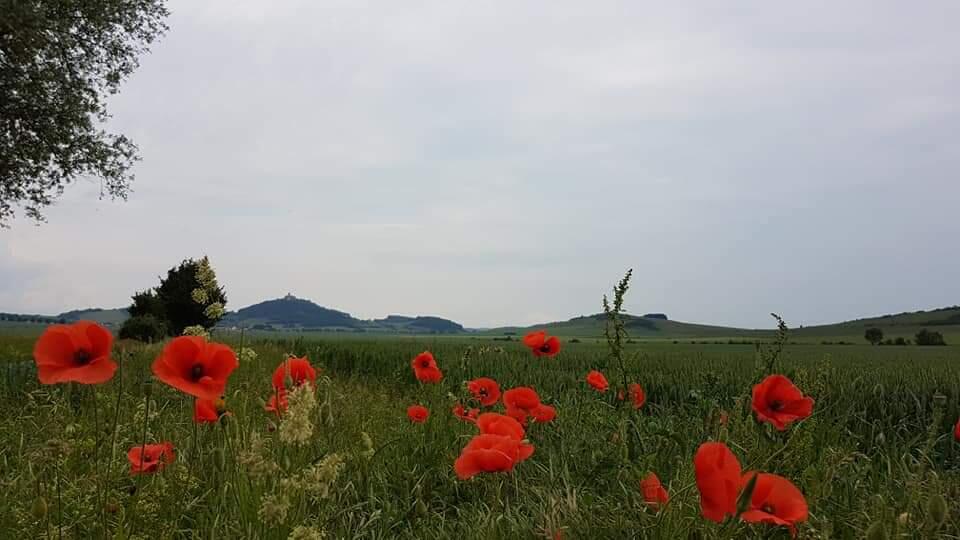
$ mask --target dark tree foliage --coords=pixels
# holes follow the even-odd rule
[[[147,314],[143,315],[134,316],[126,320],[119,331],[119,337],[122,339],[132,339],[148,343],[162,340],[167,334],[167,328],[165,322],[153,315]]]
[[[197,277],[197,272],[200,267],[201,262],[190,259],[184,261],[177,267],[171,268],[156,290],[156,295],[164,310],[164,318],[172,335],[180,335],[187,326],[201,325],[208,329],[213,327],[219,320],[208,317],[205,312],[205,305],[197,303],[192,296],[192,292],[203,285]],[[215,302],[225,306],[227,301],[223,287],[217,287],[212,293],[208,292],[208,303]]]
[[[14,207],[22,207],[28,217],[42,221],[42,210],[61,194],[66,186],[80,178],[100,178],[101,196],[125,199],[133,176],[130,169],[137,156],[137,146],[125,136],[105,132],[100,126],[108,117],[104,98],[117,92],[122,81],[138,67],[138,56],[147,51],[150,44],[167,29],[164,20],[168,13],[162,0],[0,0],[0,226],[14,216]]]
[[[930,331],[925,328],[919,331],[915,336],[915,341],[917,345],[924,346],[941,346],[946,345],[944,338],[940,332]]]
[[[874,327],[872,328],[868,328],[865,332],[864,338],[873,345],[879,344],[883,341],[884,337],[883,331],[879,328]]]
[[[145,291],[137,293],[132,297],[133,303],[127,310],[132,317],[151,316],[161,319],[165,317],[163,305],[152,289],[149,289]]]

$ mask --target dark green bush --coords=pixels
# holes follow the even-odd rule
[[[167,334],[167,327],[165,323],[153,315],[139,315],[126,320],[120,330],[119,335],[119,339],[131,339],[143,342],[149,343],[162,340]]]

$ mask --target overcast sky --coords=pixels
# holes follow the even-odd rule
[[[130,135],[142,149],[133,196],[125,203],[98,200],[96,182],[74,184],[40,227],[22,219],[0,234],[0,311],[53,313],[89,306],[118,307],[181,259],[209,254],[233,309],[291,293],[366,319],[391,314],[434,314],[474,326],[535,323],[599,311],[601,295],[631,266],[636,273],[626,306],[633,313],[661,311],[678,320],[755,327],[771,327],[770,311],[778,311],[794,326],[960,303],[960,2],[707,2],[688,8],[641,2],[417,2],[181,0],[170,2],[169,31],[111,103],[112,129]]]

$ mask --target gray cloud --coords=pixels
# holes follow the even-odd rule
[[[774,309],[799,325],[958,302],[960,258],[950,247],[960,228],[953,215],[960,206],[960,146],[955,135],[960,117],[960,39],[951,25],[960,12],[954,2],[747,3],[674,8],[640,2],[464,3],[377,4],[362,2],[184,2],[172,2],[171,30],[112,103],[113,127],[135,138],[143,151],[133,198],[126,204],[98,202],[96,184],[75,185],[39,229],[23,222],[0,234],[0,310],[52,312],[89,305],[120,305],[181,258],[209,253],[235,307],[291,292],[366,318],[397,312],[439,314],[473,325],[537,322],[597,311],[600,297],[628,266],[638,273],[628,307],[636,311],[664,311],[681,320],[769,327],[768,312]]]

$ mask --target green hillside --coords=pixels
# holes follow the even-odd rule
[[[960,344],[960,307],[955,306],[926,311],[909,312],[855,320],[827,325],[790,328],[790,339],[800,341],[843,341],[857,343],[865,342],[863,336],[866,329],[874,327],[882,329],[886,338],[897,338],[912,339],[917,332],[924,328],[942,333],[949,344]],[[661,319],[660,317],[625,315],[626,325],[631,338],[640,339],[769,339],[774,337],[773,322],[771,318],[771,329],[747,329],[681,322]],[[536,329],[544,329],[553,334],[568,337],[599,337],[603,335],[606,319],[604,314],[577,317],[569,320],[522,327],[505,327],[483,330],[482,335],[520,335]]]
[[[114,326],[118,327],[129,318],[129,314],[125,308],[108,309],[92,308],[93,309],[74,310],[60,314],[58,317],[70,322],[81,320],[90,320],[98,322],[107,326]]]
[[[848,338],[862,341],[866,328],[880,328],[887,339],[903,338],[910,339],[919,331],[924,328],[942,333],[949,344],[960,344],[960,307],[952,306],[931,310],[924,310],[859,319],[835,324],[811,326],[796,329],[791,333],[798,338]]]
[[[409,334],[451,334],[464,332],[464,328],[459,324],[439,317],[390,315],[382,319],[364,320],[355,318],[348,313],[320,306],[311,301],[288,294],[282,298],[262,302],[227,314],[218,326],[225,328],[237,328],[242,327],[256,330],[333,331],[363,333],[367,332]]]
[[[646,317],[625,315],[626,327],[631,338],[651,339],[706,338],[716,339],[725,338],[740,339],[773,337],[772,330],[756,330],[688,323],[666,320],[656,317]],[[602,314],[577,317],[564,322],[554,322],[526,327],[504,327],[482,331],[486,335],[520,335],[536,329],[545,329],[550,333],[562,336],[577,337],[598,337],[603,335],[606,317]]]

